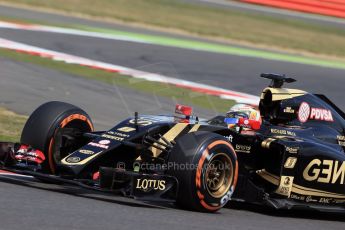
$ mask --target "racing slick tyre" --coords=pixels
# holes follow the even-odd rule
[[[178,179],[179,185],[177,200],[177,204],[183,208],[206,212],[214,212],[222,208],[230,199],[237,183],[238,169],[237,156],[231,144],[221,135],[209,132],[201,131],[187,134],[178,139],[169,156],[168,170],[168,174],[174,176]]]
[[[23,144],[29,145],[34,148],[42,151],[47,159],[42,164],[42,172],[55,174],[56,170],[56,164],[63,156],[58,156],[57,151],[55,151],[54,143],[58,130],[62,128],[72,128],[82,132],[93,131],[93,124],[88,114],[81,109],[73,105],[67,103],[56,101],[51,101],[39,106],[30,116],[23,129],[20,142]],[[59,154],[63,153],[58,152]]]

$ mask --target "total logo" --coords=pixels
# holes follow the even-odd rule
[[[104,148],[102,149],[107,149],[109,148],[108,144],[111,142],[108,140],[101,140],[97,143],[93,142],[91,142],[87,145],[90,145],[95,147]]]
[[[318,120],[331,122],[335,121],[333,119],[332,113],[330,110],[319,108],[312,108],[308,103],[304,102],[302,102],[299,108],[298,113],[298,118],[301,123],[304,123],[308,121],[309,120]]]

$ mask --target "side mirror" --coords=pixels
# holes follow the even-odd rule
[[[239,126],[244,128],[248,128],[254,130],[259,130],[261,126],[261,121],[248,119],[244,118],[239,118],[238,125]]]
[[[175,109],[175,116],[174,114],[175,119],[177,122],[188,123],[192,114],[193,110],[192,107],[179,104],[176,104]]]

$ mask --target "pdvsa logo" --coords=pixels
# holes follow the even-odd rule
[[[298,118],[301,123],[304,123],[308,121],[309,120],[316,120],[332,122],[334,121],[333,119],[332,112],[329,110],[321,108],[312,108],[308,103],[304,102],[302,102],[299,108],[298,113]]]

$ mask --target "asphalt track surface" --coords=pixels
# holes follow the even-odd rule
[[[345,81],[344,74],[344,70],[333,69],[290,63],[272,61],[261,59],[235,56],[204,52],[143,44],[121,41],[116,41],[69,35],[40,32],[21,31],[4,29],[0,31],[0,36],[4,38],[32,45],[102,61],[142,70],[193,81],[258,95],[263,87],[269,82],[258,77],[259,73],[266,72],[284,73],[292,77],[296,76],[298,83],[291,86],[301,88],[308,91],[322,93],[327,95],[337,104],[342,108],[345,108],[345,103],[342,99],[342,92]]]
[[[185,211],[172,206],[157,207],[145,205],[122,198],[114,198],[110,201],[90,197],[87,193],[80,196],[80,190],[75,192],[71,189],[51,188],[60,192],[34,188],[21,183],[0,179],[0,229],[163,229],[301,229],[344,229],[345,216],[337,216],[307,212],[277,212],[258,207],[234,204],[232,208],[226,208],[215,214],[208,214]],[[240,57],[137,44],[51,34],[4,30],[0,30],[0,37],[99,60],[146,70],[160,71],[164,74],[196,81],[208,82],[210,84],[257,94],[267,83],[257,77],[258,73],[270,71],[286,73],[299,76],[297,86],[325,93],[345,109],[345,103],[342,99],[342,95],[345,71]],[[93,81],[88,81],[37,66],[0,59],[0,98],[3,105],[18,112],[27,113],[43,102],[49,100],[63,100],[79,105],[90,113],[98,127],[106,128],[114,122],[131,114],[135,111],[153,113],[170,112],[173,104],[165,99],[152,96]],[[39,185],[47,188],[49,185]]]
[[[28,114],[41,104],[50,101],[55,100],[68,102],[77,105],[89,113],[92,118],[97,130],[102,130],[111,128],[114,124],[129,116],[133,116],[135,111],[141,114],[171,114],[174,110],[176,101],[150,94],[141,93],[136,91],[119,87],[116,83],[110,85],[96,81],[88,81],[82,78],[70,75],[62,74],[56,71],[38,66],[25,63],[20,63],[0,58],[0,82],[1,88],[0,92],[1,104],[6,107],[21,114]],[[196,113],[203,117],[215,116],[217,112],[196,108]]]

